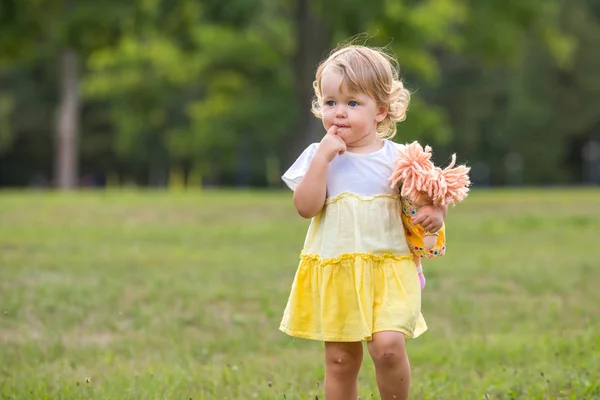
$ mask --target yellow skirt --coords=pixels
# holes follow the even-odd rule
[[[428,328],[421,314],[421,291],[416,269],[411,254],[400,256],[389,254],[353,253],[334,258],[322,258],[313,254],[303,254],[293,283],[291,292],[280,327],[283,332],[295,337],[334,342],[353,342],[371,339],[374,333],[382,331],[399,331],[409,338],[417,337]]]

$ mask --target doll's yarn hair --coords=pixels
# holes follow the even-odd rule
[[[312,113],[318,118],[322,118],[322,95],[321,80],[326,69],[335,71],[343,76],[343,84],[350,93],[363,93],[369,96],[379,105],[387,105],[387,114],[383,121],[378,123],[376,129],[377,135],[383,139],[390,139],[395,136],[398,122],[404,121],[410,100],[410,93],[399,77],[399,70],[397,61],[382,49],[374,48],[361,45],[345,45],[333,51],[328,58],[322,61],[317,70],[313,86],[315,95],[312,104]]]
[[[434,204],[445,205],[453,205],[463,200],[467,197],[471,183],[468,174],[470,168],[464,165],[459,165],[455,166],[456,162],[456,155],[453,153],[451,162],[447,167],[443,169],[436,167],[429,173],[430,178],[425,181],[430,185],[425,187],[426,191],[432,199]]]
[[[456,165],[456,155],[452,154],[452,160],[449,166],[444,169],[435,166],[431,160],[432,154],[430,146],[424,148],[416,141],[399,149],[399,156],[395,161],[395,168],[390,178],[392,189],[401,183],[401,196],[414,200],[420,193],[427,193],[435,205],[453,205],[467,197],[471,183],[468,174],[470,168],[464,165]]]
[[[399,183],[402,183],[401,190],[401,195],[410,199],[414,199],[423,191],[431,185],[425,181],[430,178],[429,173],[434,169],[434,165],[431,161],[431,149],[428,145],[424,148],[416,141],[399,150],[399,156],[395,161],[396,166],[390,178],[392,188],[396,187]]]

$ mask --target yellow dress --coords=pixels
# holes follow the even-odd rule
[[[334,342],[353,342],[371,339],[373,334],[380,331],[399,331],[409,338],[417,337],[427,329],[421,310],[421,291],[418,275],[406,237],[402,217],[402,205],[398,189],[389,190],[387,178],[391,173],[397,145],[386,140],[384,148],[371,156],[350,154],[337,157],[330,165],[328,184],[328,196],[324,208],[311,221],[300,256],[300,260],[280,326],[281,331],[295,337]],[[294,190],[310,161],[310,156],[316,149],[313,144],[284,176],[286,183]],[[343,189],[356,187],[356,193]],[[379,194],[368,195],[364,192],[374,192]]]

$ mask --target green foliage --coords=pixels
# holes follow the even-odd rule
[[[283,169],[290,154],[298,154],[307,140],[315,140],[319,134],[305,122],[315,66],[331,47],[363,32],[355,41],[385,47],[398,58],[402,76],[413,97],[407,120],[399,126],[398,141],[420,140],[431,144],[442,157],[456,151],[464,159],[490,167],[493,182],[508,183],[507,158],[516,154],[526,161],[520,182],[567,182],[581,179],[579,152],[581,145],[594,136],[599,122],[594,102],[599,93],[598,56],[591,50],[599,39],[600,28],[596,0],[553,1],[455,0],[378,0],[371,2],[348,0],[296,0],[292,2],[259,0],[152,0],[83,2],[47,0],[5,0],[1,3],[0,74],[9,83],[2,91],[0,110],[0,151],[9,156],[13,148],[31,155],[31,149],[16,149],[20,139],[35,131],[48,143],[59,91],[56,84],[58,53],[67,46],[77,50],[82,62],[81,86],[85,103],[82,115],[81,147],[84,170],[111,173],[109,164],[99,159],[111,159],[117,169],[166,169],[171,166],[192,165],[217,183],[232,182],[235,174],[247,168],[254,183],[265,184],[267,175],[273,175],[273,156]],[[11,169],[13,161],[0,159],[3,168]],[[539,154],[539,141],[546,141],[547,151]],[[303,38],[298,28],[311,31]],[[137,181],[148,181],[138,173]]]

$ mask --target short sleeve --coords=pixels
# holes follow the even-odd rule
[[[305,149],[302,153],[283,175],[282,179],[289,188],[294,191],[304,176],[316,151],[318,147],[318,143],[313,143]]]

